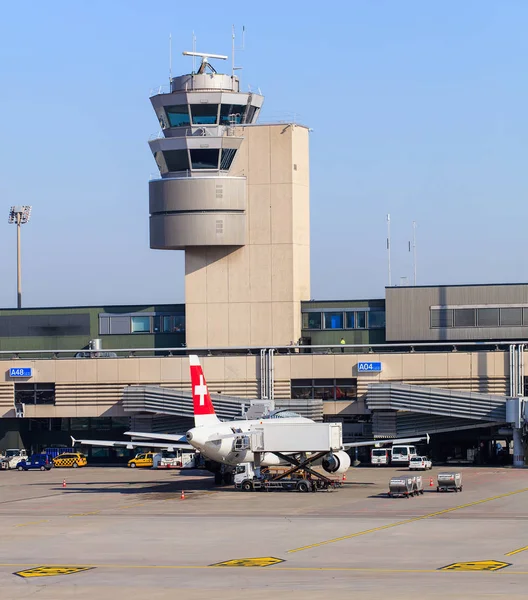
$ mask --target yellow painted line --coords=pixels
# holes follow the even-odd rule
[[[520,548],[505,554],[505,556],[511,556],[524,551],[528,550],[528,546],[527,546]]]
[[[468,503],[454,507],[438,511],[417,517],[373,528],[343,536],[293,549],[287,551],[287,553],[294,553],[342,541],[388,529],[445,514],[473,506],[512,496],[518,494],[527,492],[528,488],[524,488],[519,490]]]
[[[98,514],[100,514],[100,511],[91,511],[93,512],[88,512],[75,514],[69,515],[69,518],[76,517],[80,517]]]
[[[40,520],[36,521],[20,524],[15,525],[15,527],[22,527],[34,525],[46,522],[49,522],[49,520]]]

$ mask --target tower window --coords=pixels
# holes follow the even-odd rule
[[[189,169],[189,163],[187,150],[170,150],[162,152],[169,172],[183,171]]]
[[[218,104],[191,104],[190,106],[192,117],[192,123],[195,125],[216,125],[218,118]]]
[[[192,169],[218,169],[219,153],[219,149],[191,149],[190,152],[191,159]]]
[[[224,148],[222,150],[220,170],[228,170],[230,168],[236,153],[236,149]]]
[[[222,104],[220,114],[220,125],[229,125],[233,124],[236,125],[240,124],[244,122],[243,118],[246,110],[246,105],[234,105]]]
[[[165,108],[170,127],[175,127],[186,126],[190,125],[190,120],[188,106],[186,105],[177,105],[173,106],[169,106]]]

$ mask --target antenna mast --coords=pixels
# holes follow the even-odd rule
[[[416,223],[417,222],[413,221],[413,274],[414,286],[418,285],[417,284],[417,273],[416,252]]]
[[[169,82],[171,85],[172,81],[172,35],[170,32],[169,37]]]
[[[388,286],[391,287],[391,259],[390,236],[390,214],[387,214],[387,249],[388,271]]]
[[[232,78],[234,78],[235,64],[235,26],[233,23],[232,28]]]
[[[196,45],[196,38],[194,30],[192,33],[192,42],[193,62],[193,74],[197,73],[196,72],[195,63],[196,58],[195,60]]]

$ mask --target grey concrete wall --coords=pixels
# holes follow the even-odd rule
[[[430,315],[430,307],[495,307],[528,306],[528,284],[506,284],[500,285],[410,287],[392,287],[386,289],[386,342],[407,341],[455,341],[520,339],[528,339],[528,327],[475,327],[431,328]]]

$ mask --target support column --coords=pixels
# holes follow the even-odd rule
[[[514,450],[513,459],[513,466],[519,468],[524,467],[524,451],[522,435],[522,429],[513,427],[513,452]]]

